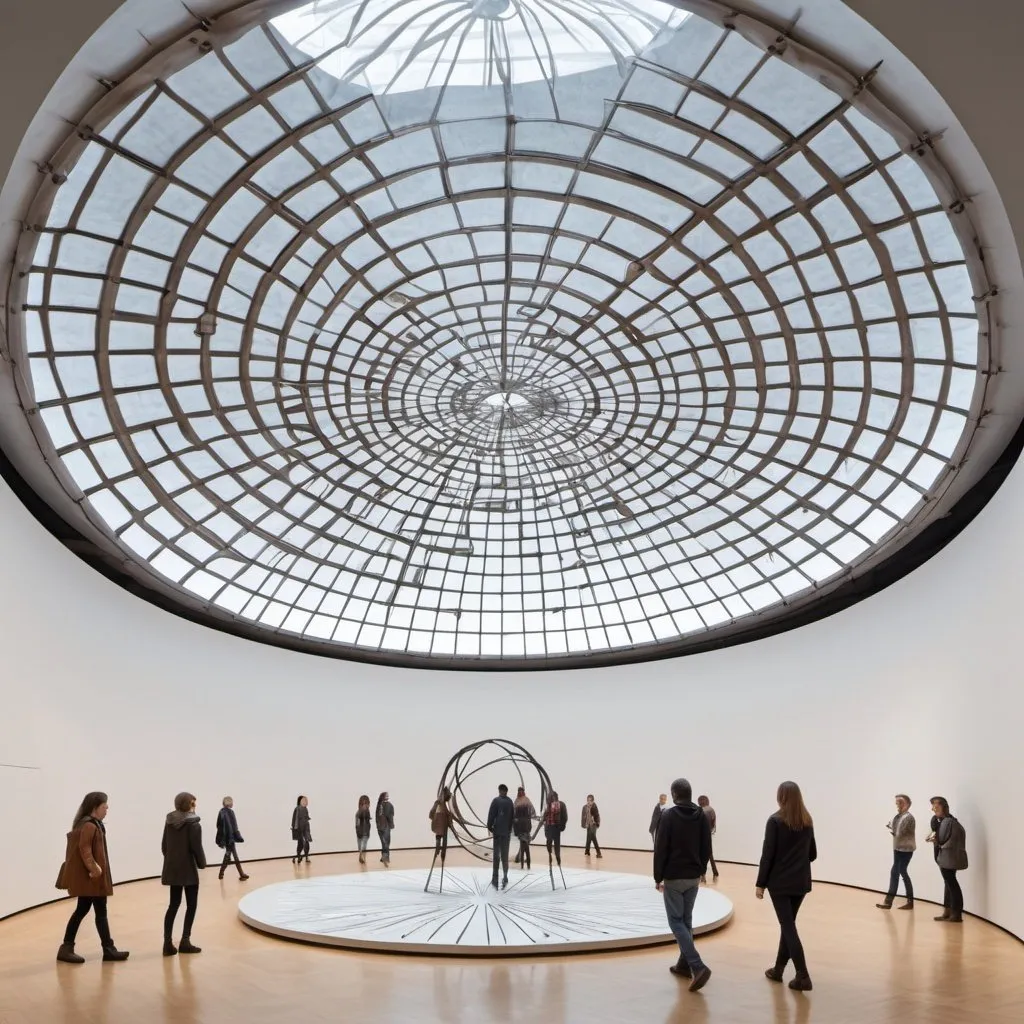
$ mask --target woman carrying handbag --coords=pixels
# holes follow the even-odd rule
[[[74,949],[78,929],[90,910],[94,911],[96,929],[101,940],[104,962],[118,962],[127,960],[130,953],[117,950],[110,933],[107,915],[107,898],[113,894],[106,840],[104,821],[108,810],[107,795],[101,792],[93,792],[86,795],[75,816],[72,829],[67,835],[66,857],[55,886],[68,891],[69,896],[77,898],[77,906],[67,924],[63,942],[59,948],[56,959],[62,963],[79,964],[86,962]]]

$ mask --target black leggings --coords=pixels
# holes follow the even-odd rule
[[[794,895],[773,893],[768,891],[780,926],[780,942],[775,967],[780,974],[784,969],[791,958],[799,976],[807,975],[807,968],[803,947],[796,928],[796,918],[804,898],[804,894]]]
[[[527,868],[531,867],[530,846],[530,837],[528,834],[524,836],[518,836],[519,848],[515,862]]]
[[[596,827],[591,827],[586,830],[586,837],[585,852],[589,854],[591,845],[592,843],[597,854],[600,855],[601,852],[597,837],[597,831]]]
[[[963,895],[961,887],[957,879],[957,871],[952,869],[939,868],[945,885],[944,898],[944,908],[948,910],[953,917],[961,918],[963,910]]]
[[[301,860],[304,856],[308,859],[310,847],[310,840],[304,837],[300,837],[297,844],[296,859]]]
[[[78,897],[77,905],[68,922],[63,940],[65,944],[73,944],[76,939],[77,933],[82,922],[89,913],[90,909],[95,909],[95,925],[103,946],[108,947],[113,945],[109,929],[107,910],[107,897]]]
[[[197,907],[199,885],[171,885],[169,904],[164,920],[164,938],[166,942],[170,942],[175,918],[184,894],[186,906],[182,930],[182,942],[190,938]]]

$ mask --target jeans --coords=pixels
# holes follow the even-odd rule
[[[499,874],[499,860],[502,868],[503,879],[507,882],[510,844],[511,837],[509,834],[493,836],[492,867],[492,884],[497,885]]]
[[[951,917],[956,918],[962,917],[963,907],[963,894],[957,878],[957,873],[956,869],[939,868],[945,884],[944,899],[944,908],[949,910]]]
[[[585,853],[589,855],[591,844],[592,843],[597,854],[601,853],[597,838],[597,828],[592,826],[586,830],[586,838]]]
[[[674,881],[665,881],[663,889],[663,894],[668,924],[671,931],[676,938],[680,952],[680,959],[686,961],[691,973],[695,975],[705,967],[695,947],[692,931],[692,912],[699,890],[696,879],[685,889],[676,888],[682,883]]]
[[[391,829],[377,829],[381,845],[381,861],[388,864],[390,860],[390,847]]]
[[[913,851],[902,851],[894,850],[893,865],[891,870],[889,887],[886,898],[890,903],[897,895],[899,880],[902,876],[904,881],[907,900],[912,902],[914,898],[913,887],[908,871],[909,864],[913,855]]]
[[[806,895],[778,894],[768,891],[780,926],[780,940],[775,967],[780,974],[784,969],[791,958],[799,976],[807,976],[807,968],[803,947],[796,928],[796,917]]]
[[[367,850],[369,837],[367,836],[357,836],[357,845],[359,853],[363,853]]]
[[[68,922],[63,940],[65,944],[74,944],[79,927],[92,908],[95,912],[95,924],[103,947],[113,946],[113,941],[110,934],[107,913],[107,897],[78,897],[77,905]]]
[[[219,877],[223,878],[224,872],[233,859],[236,867],[240,876],[244,874],[237,852],[236,844],[232,843],[226,846],[223,860],[220,869]]]
[[[186,906],[182,930],[182,943],[190,938],[196,912],[199,886],[195,885],[182,886],[178,885],[170,885],[170,898],[164,921],[164,938],[166,942],[170,942],[175,918],[181,903],[183,892]]]

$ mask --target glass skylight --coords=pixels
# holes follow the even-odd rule
[[[238,36],[216,34],[186,67],[154,80],[90,135],[54,196],[23,286],[20,330],[38,414],[32,419],[68,492],[107,533],[111,545],[190,603],[319,645],[384,655],[536,661],[673,644],[784,611],[898,545],[967,452],[976,422],[980,360],[978,311],[968,258],[921,159],[840,94],[738,33],[659,0],[338,0],[304,5]]]

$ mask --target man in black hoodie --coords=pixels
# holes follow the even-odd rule
[[[514,803],[508,796],[508,787],[503,784],[498,787],[499,795],[494,798],[490,806],[487,821],[488,832],[493,836],[493,862],[492,886],[498,889],[499,869],[499,862],[503,872],[502,889],[508,886],[508,866],[510,842],[514,819]]]
[[[702,809],[692,802],[692,787],[686,779],[680,778],[671,784],[673,806],[662,813],[656,834],[653,866],[656,888],[663,893],[669,927],[676,938],[680,949],[679,960],[669,969],[676,977],[691,978],[690,991],[696,991],[705,986],[712,972],[702,961],[695,947],[692,932],[692,912],[699,889],[700,878],[705,874],[711,850],[710,824]]]

